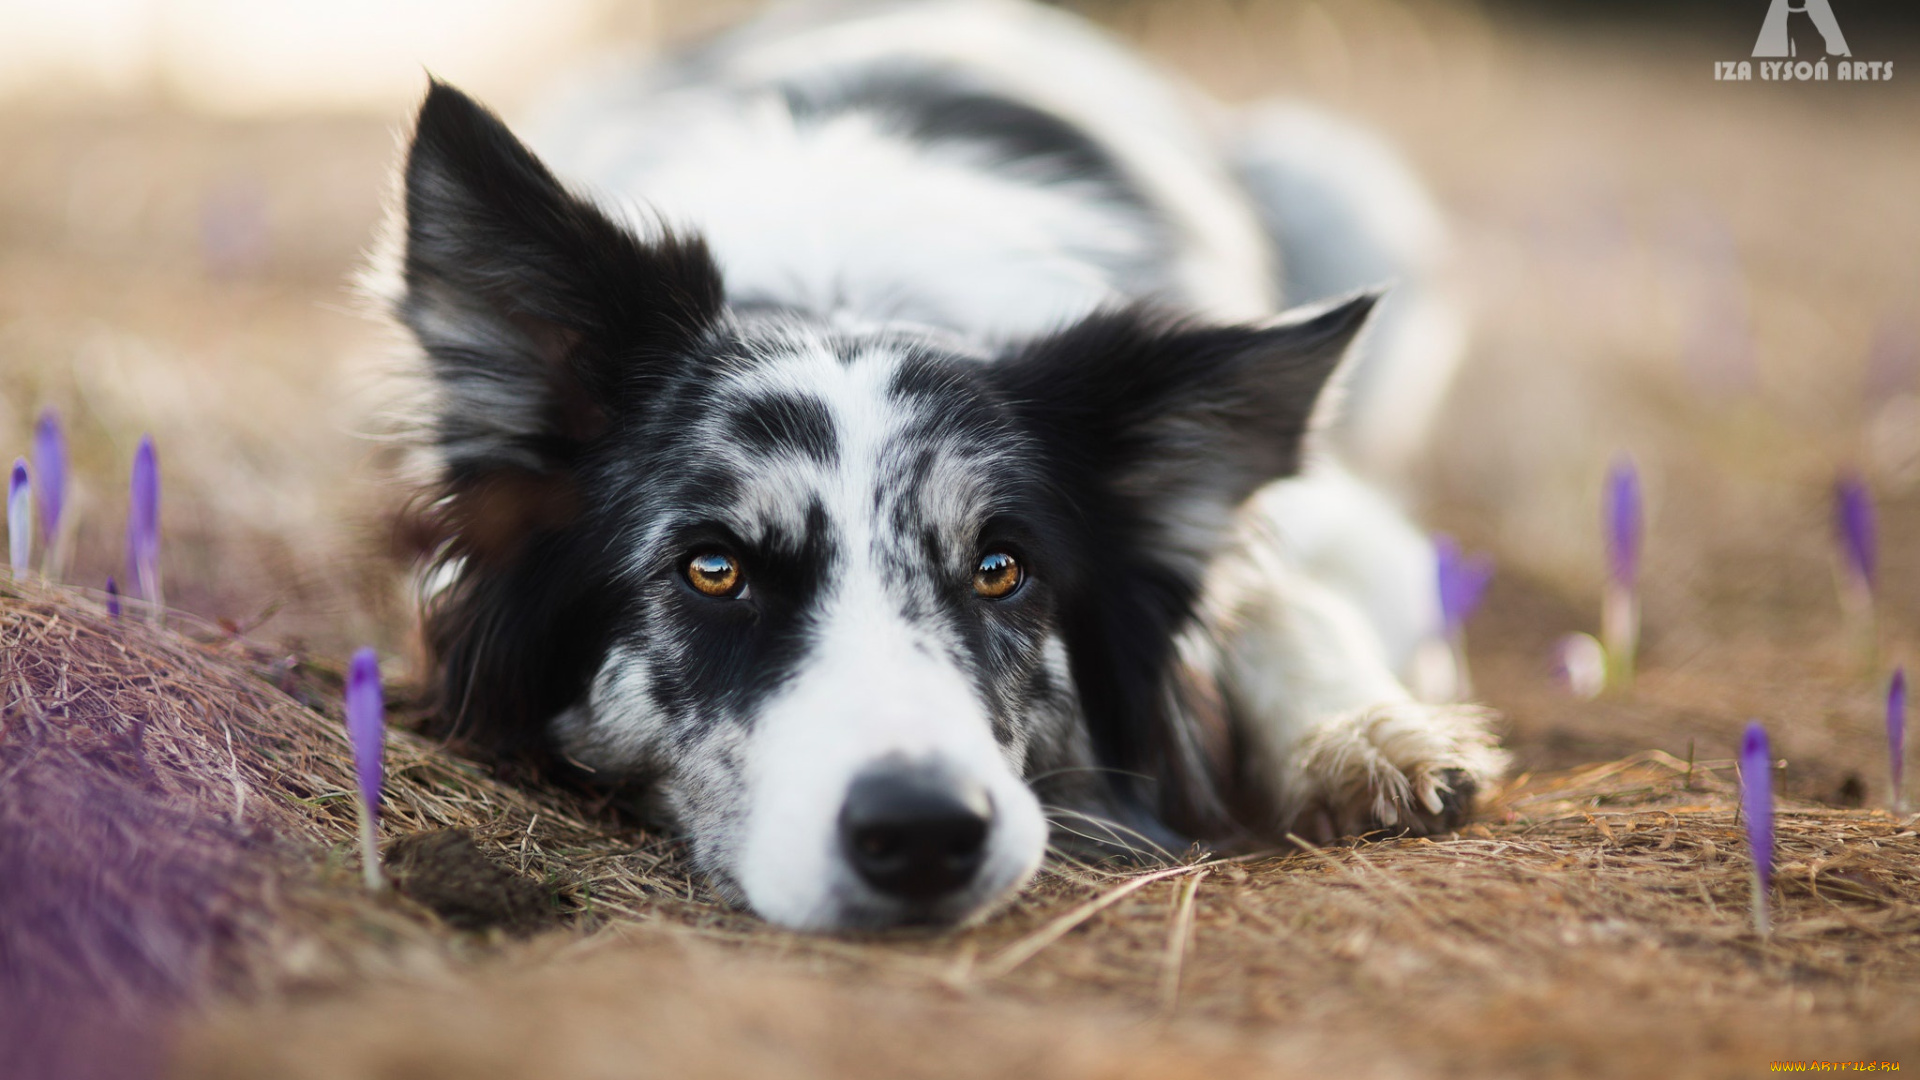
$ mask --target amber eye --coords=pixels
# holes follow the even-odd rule
[[[688,561],[685,568],[685,575],[689,583],[698,591],[707,596],[724,598],[737,595],[741,588],[744,578],[737,561],[727,555],[716,552],[707,552],[694,555]]]
[[[998,599],[1006,597],[1019,587],[1023,578],[1022,571],[1017,561],[1010,555],[1003,552],[992,552],[980,558],[973,575],[973,586],[977,595],[990,599]]]

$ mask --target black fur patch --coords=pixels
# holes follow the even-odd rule
[[[829,85],[785,85],[780,88],[793,115],[802,122],[854,111],[874,114],[903,136],[924,143],[963,142],[986,146],[1002,164],[1034,166],[1057,180],[1090,182],[1104,189],[1110,199],[1144,207],[1145,202],[1120,164],[1100,143],[1061,116],[978,85],[960,73],[922,66],[906,67],[878,66],[849,73]]]
[[[572,703],[599,662],[611,620],[631,599],[608,560],[614,528],[588,493],[590,472],[613,416],[627,412],[671,376],[670,359],[709,332],[724,303],[719,274],[702,241],[671,236],[643,241],[567,191],[492,115],[460,92],[435,81],[421,108],[406,166],[404,292],[397,312],[418,338],[445,397],[433,432],[448,461],[442,489],[429,500],[444,531],[433,552],[463,569],[427,612],[426,636],[441,673],[442,712],[457,733],[504,753],[533,752],[542,746],[541,723]]]
[[[727,429],[731,438],[758,455],[769,456],[785,453],[796,453],[824,465],[832,465],[838,457],[838,440],[830,413],[824,403],[815,398],[802,395],[769,394],[732,404],[726,414]]]

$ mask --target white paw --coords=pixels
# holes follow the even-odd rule
[[[1294,747],[1283,769],[1283,819],[1291,822],[1291,830],[1316,843],[1382,829],[1419,835],[1450,831],[1466,821],[1477,793],[1505,772],[1509,756],[1499,748],[1490,727],[1495,715],[1484,707],[1397,702],[1345,713],[1316,727]]]

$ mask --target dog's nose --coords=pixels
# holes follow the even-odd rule
[[[972,880],[984,857],[993,814],[992,800],[983,786],[936,767],[892,764],[868,770],[853,781],[839,820],[845,856],[863,879],[878,891],[907,900],[925,901],[960,890]]]

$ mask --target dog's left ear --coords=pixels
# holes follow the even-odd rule
[[[1379,296],[1369,293],[1316,312],[1297,313],[1260,327],[1195,327],[1136,311],[1098,314],[1063,332],[1028,345],[988,371],[1028,434],[1040,443],[1052,488],[1077,499],[1065,521],[1079,559],[1076,580],[1063,583],[1063,627],[1084,712],[1121,815],[1144,814],[1193,838],[1221,838],[1233,832],[1226,794],[1235,783],[1183,711],[1169,705],[1180,692],[1172,643],[1190,621],[1206,567],[1228,540],[1238,507],[1260,486],[1295,473],[1326,387],[1359,334]]]
[[[1031,432],[1049,446],[1051,462],[1073,474],[1065,490],[1087,492],[1109,505],[1082,509],[1122,527],[1139,527],[1156,558],[1196,574],[1212,556],[1236,508],[1259,486],[1295,473],[1325,389],[1364,326],[1380,295],[1368,292],[1326,308],[1284,315],[1268,325],[1217,327],[1193,326],[1134,310],[1098,314],[1056,335],[1029,344],[992,373]]]

